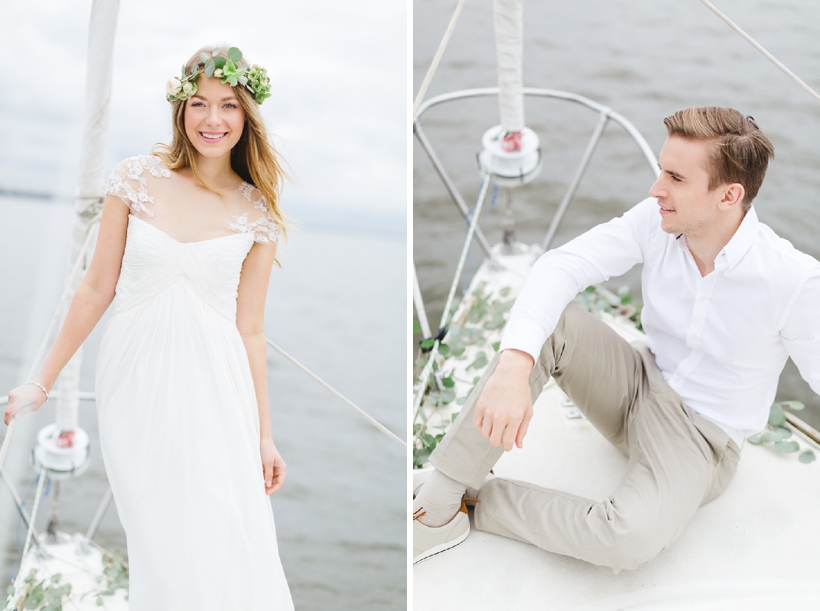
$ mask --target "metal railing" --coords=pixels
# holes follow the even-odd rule
[[[454,182],[444,167],[426,135],[421,123],[422,116],[433,107],[459,100],[499,95],[499,87],[462,90],[433,97],[421,103],[413,119],[413,130],[415,136],[443,183],[454,204],[465,220],[469,222],[469,227],[442,315],[442,322],[438,329],[446,329],[448,317],[462,273],[465,259],[473,240],[477,241],[488,257],[493,258],[491,244],[478,226],[478,220],[491,178],[487,173],[483,175],[475,207],[470,210]],[[556,90],[535,88],[523,88],[524,96],[555,99],[579,104],[598,114],[599,118],[578,166],[552,220],[541,245],[544,252],[549,248],[573,200],[607,125],[612,121],[620,125],[637,145],[656,178],[659,171],[657,159],[646,141],[634,125],[624,117],[610,108],[579,95]],[[422,421],[415,438],[424,431],[427,422],[422,405],[423,397],[434,374],[433,363],[438,353],[439,340],[435,338],[420,376],[413,403],[413,422]],[[413,264],[414,307],[425,337],[429,339],[431,334],[415,269]]]

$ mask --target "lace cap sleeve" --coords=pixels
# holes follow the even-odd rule
[[[160,158],[155,156],[136,156],[124,160],[115,167],[109,178],[104,191],[105,195],[113,195],[118,197],[128,206],[134,215],[144,212],[147,216],[152,217],[154,213],[145,205],[153,203],[153,198],[148,194],[146,172],[153,176],[170,178],[170,172],[165,166]]]
[[[275,221],[270,212],[265,198],[257,188],[244,181],[239,188],[245,198],[253,204],[253,212],[249,212],[239,215],[232,215],[233,222],[229,225],[231,229],[242,233],[253,233],[255,242],[266,243],[277,243],[280,230],[279,224]]]

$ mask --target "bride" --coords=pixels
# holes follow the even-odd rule
[[[155,145],[153,154],[126,159],[115,168],[108,181],[96,248],[89,269],[77,290],[56,341],[32,380],[10,391],[5,423],[44,404],[58,375],[113,301],[114,311],[104,329],[96,366],[96,395],[102,455],[127,540],[130,571],[129,605],[132,610],[292,610],[293,605],[278,553],[273,515],[268,497],[285,482],[286,466],[273,441],[268,406],[264,312],[269,278],[280,233],[285,233],[278,194],[284,175],[268,137],[258,106],[271,94],[266,70],[248,64],[236,47],[207,46],[186,62],[181,77],[169,80],[166,96],[172,105],[173,137],[170,145]],[[71,445],[73,432],[61,433],[61,444]]]

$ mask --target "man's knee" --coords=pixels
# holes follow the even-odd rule
[[[656,512],[647,507],[635,507],[625,513],[620,513],[615,510],[610,499],[594,505],[590,512],[591,517],[595,512],[604,513],[603,519],[597,525],[590,525],[593,530],[598,530],[600,545],[593,563],[610,567],[617,573],[621,570],[631,570],[653,559],[667,546],[670,536],[669,524]]]
[[[632,570],[653,559],[665,548],[664,539],[654,532],[642,531],[630,537],[621,537],[617,538],[614,545],[605,552],[602,564],[611,567],[616,574],[621,570]]]
[[[554,365],[561,360],[566,349],[574,347],[591,327],[604,324],[596,317],[571,301],[563,310],[553,332],[548,338],[542,349],[541,360],[550,362]]]
[[[564,309],[561,314],[555,329],[550,339],[563,339],[568,331],[583,323],[591,314],[576,304],[571,301]]]
[[[573,303],[569,303],[560,316],[555,328],[544,344],[533,371],[538,371],[539,375],[547,377],[551,376],[562,356],[567,345],[567,341],[573,330],[589,314]]]

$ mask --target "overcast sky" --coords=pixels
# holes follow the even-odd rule
[[[383,215],[403,222],[406,208],[406,4],[404,0],[252,0],[181,2],[170,0],[121,0],[114,56],[114,75],[107,150],[108,169],[124,157],[147,153],[154,142],[170,140],[170,107],[164,96],[166,80],[177,75],[183,62],[204,43],[227,42],[240,48],[249,61],[266,67],[272,80],[272,96],[260,107],[277,146],[289,164],[299,184],[286,186],[284,206],[314,206],[343,214],[345,210]],[[75,191],[84,98],[88,24],[92,0],[29,0],[4,4],[0,32],[7,50],[0,102],[3,129],[0,133],[0,189],[22,189],[71,196]]]

